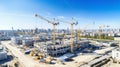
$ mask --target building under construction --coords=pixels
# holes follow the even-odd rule
[[[88,41],[86,42],[81,42],[75,43],[78,41],[74,41],[74,37],[75,39],[74,34],[74,30],[73,26],[78,24],[78,22],[74,21],[73,17],[71,21],[69,22],[71,23],[64,21],[60,21],[62,20],[57,21],[55,18],[52,20],[48,20],[48,19],[41,16],[42,15],[35,14],[35,17],[37,17],[53,25],[53,42],[48,44],[49,43],[44,42],[46,43],[40,44],[42,43],[37,43],[38,46],[37,46],[40,50],[42,54],[54,56],[59,56],[69,52],[74,53],[74,49],[75,51],[77,46],[79,49],[80,45],[84,46],[88,45],[89,42]],[[56,35],[57,37],[56,32],[56,26],[59,25],[59,21],[62,22],[70,24],[71,28],[71,32],[70,39],[67,39],[67,43],[63,42],[62,44],[60,40],[60,43],[59,44],[55,44],[57,43],[56,40],[57,40]],[[64,42],[64,37],[60,39],[63,39]]]
[[[64,54],[69,53],[71,49],[70,43],[65,44],[61,44],[55,45],[55,48],[54,45],[52,43],[48,43],[42,42],[43,43],[39,42],[41,43],[37,43],[37,47],[38,47],[42,54],[44,54],[44,56],[49,56],[47,55],[54,56],[60,56]],[[79,47],[83,48],[81,47],[89,45],[89,42],[87,41],[81,41],[80,43],[79,41],[79,45],[78,43]],[[74,44],[74,50],[76,50],[76,46]]]

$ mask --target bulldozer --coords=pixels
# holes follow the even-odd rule
[[[39,60],[43,58],[43,55],[42,54],[38,54],[35,58],[34,56],[34,60]]]
[[[38,54],[37,58],[38,60],[44,57],[43,56],[42,54]]]
[[[36,53],[33,51],[32,51],[30,52],[30,56],[32,56]]]
[[[55,58],[51,57],[48,57],[45,59],[45,63],[49,63]]]

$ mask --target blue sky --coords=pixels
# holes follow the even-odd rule
[[[12,29],[10,28],[14,27],[14,29],[33,29],[37,27],[38,28],[42,28],[46,29],[48,28],[52,28],[52,25],[47,23],[45,21],[35,17],[34,14],[38,14],[49,19],[50,20],[52,20],[52,18],[61,18],[66,21],[70,21],[73,16],[76,22],[77,20],[79,23],[76,27],[75,25],[76,30],[78,28],[84,29],[86,26],[86,25],[88,26],[87,29],[96,29],[101,25],[110,25],[110,28],[120,28],[120,0],[0,0],[0,30]],[[66,28],[71,26],[69,24],[61,23],[56,27],[59,29],[64,29],[62,28],[68,29]],[[95,24],[92,23],[95,22]]]

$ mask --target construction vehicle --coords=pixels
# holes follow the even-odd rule
[[[43,58],[43,55],[42,54],[38,54],[37,59],[39,59]]]
[[[60,22],[56,23],[56,21],[54,17],[54,21],[51,21],[37,14],[35,14],[35,17],[38,17],[43,20],[47,21],[47,22],[52,24],[53,26],[53,31],[54,29],[53,35],[54,47],[55,49],[56,41],[56,28],[55,28],[59,23]]]
[[[55,58],[51,57],[48,57],[45,59],[45,63],[49,63]]]
[[[43,55],[41,54],[39,54],[32,59],[37,60],[39,60],[43,58]]]
[[[72,48],[74,48],[73,44],[73,40],[74,36],[73,38],[74,31],[73,26],[78,24],[78,22],[75,23],[73,20],[73,19],[72,17],[71,23],[65,21],[59,20],[62,22],[67,23],[71,25],[71,40],[70,38],[71,44],[71,53],[74,53],[74,49]]]
[[[30,54],[31,50],[27,50],[23,53],[26,54]]]
[[[30,52],[30,56],[32,56],[36,53],[33,51],[32,51]]]

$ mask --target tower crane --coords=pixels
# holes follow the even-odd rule
[[[80,27],[77,32],[77,40],[80,40],[80,34],[81,32]]]
[[[99,38],[100,39],[101,39],[102,29],[104,27],[109,27],[109,25],[103,25],[99,26],[98,34]]]
[[[78,22],[75,23],[73,20],[73,17],[70,23],[65,21],[63,21],[59,20],[62,22],[67,23],[71,25],[71,40],[70,38],[71,46],[71,53],[74,53],[74,49],[73,40],[74,42],[73,37],[74,31],[73,26],[78,24]]]
[[[59,23],[58,21],[57,24],[55,19],[54,17],[54,21],[51,21],[37,14],[35,14],[35,17],[39,17],[40,19],[44,20],[53,25],[53,32],[54,30],[53,35],[54,47],[55,49],[56,41],[56,33],[54,32],[56,32],[55,28]]]
[[[87,29],[91,24],[94,25],[96,23],[94,22],[92,23],[90,23],[86,25],[83,27],[83,31],[85,31],[85,29]],[[77,34],[78,33],[77,37],[78,35],[78,40],[80,40],[80,35],[82,32],[82,28],[81,31],[79,27]]]

